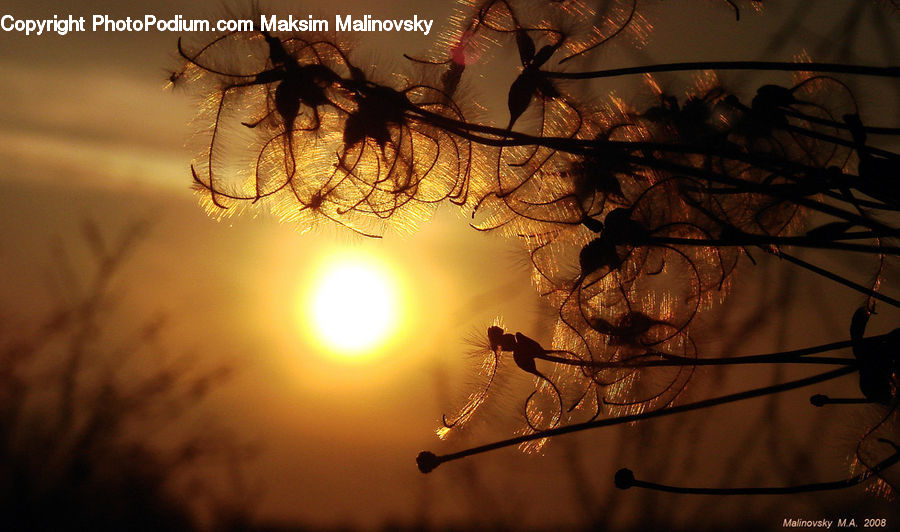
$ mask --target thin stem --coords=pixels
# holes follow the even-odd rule
[[[654,367],[734,365],[775,363],[819,364],[852,366],[857,364],[856,359],[837,357],[810,357],[809,355],[851,347],[856,343],[851,339],[798,349],[757,355],[733,356],[722,356],[714,358],[694,358],[655,352],[620,361],[586,361],[551,354],[564,352],[551,350],[535,357],[550,362],[573,366],[591,367],[598,369],[608,369]],[[883,334],[862,339],[863,344],[883,340],[887,335]],[[646,360],[651,357],[660,357],[664,360]]]
[[[822,118],[804,113],[789,108],[784,110],[787,115],[809,122],[827,126],[835,129],[850,130],[850,126],[846,123]],[[900,128],[888,127],[870,126],[862,125],[862,129],[867,133],[875,135],[900,135]]]
[[[867,151],[872,154],[877,154],[889,159],[898,159],[898,155],[890,151],[870,146],[859,147],[855,141],[844,139],[843,138],[811,130],[798,126],[790,124],[772,124],[773,126],[819,140],[837,145],[853,148],[859,150]]]
[[[706,180],[712,182],[744,188],[748,193],[758,193],[786,200],[795,204],[833,216],[873,230],[885,237],[889,236],[900,237],[900,231],[890,226],[829,204],[823,203],[804,196],[788,194],[775,187],[718,174],[698,168],[675,163],[662,159],[651,157],[627,156],[627,162],[647,167]]]
[[[529,145],[537,145],[576,155],[588,155],[595,153],[599,146],[621,147],[633,151],[653,149],[685,154],[707,154],[708,150],[683,146],[673,146],[655,143],[587,140],[567,138],[540,137],[484,126],[477,126],[432,114],[426,111],[429,121],[433,125],[445,128],[448,132],[474,142],[489,146],[506,147]],[[634,165],[677,173],[736,187],[746,193],[754,192],[778,198],[873,229],[883,235],[900,237],[900,232],[889,226],[858,214],[796,194],[787,193],[779,187],[738,179],[690,166],[674,163],[655,157],[622,154],[623,160]],[[749,155],[730,152],[715,155],[757,165],[784,176],[784,169],[774,170],[766,167],[765,161],[751,160],[756,158]],[[797,171],[817,171],[821,169],[785,161]],[[499,138],[483,137],[470,131],[479,131]],[[841,174],[846,178],[856,177],[848,174]]]
[[[627,162],[646,167],[678,172],[715,182],[725,183],[746,189],[747,185],[755,185],[756,192],[782,198],[878,230],[896,234],[892,228],[876,222],[864,223],[867,219],[851,212],[852,219],[847,218],[847,211],[823,204],[799,195],[791,195],[769,186],[719,175],[692,167],[671,163],[655,157],[644,157],[627,154],[638,151],[659,151],[687,155],[700,155],[740,161],[782,176],[794,178],[822,171],[820,168],[788,160],[778,160],[723,147],[716,148],[633,141],[618,141],[556,137],[539,137],[496,127],[473,124],[443,116],[410,104],[408,110],[434,126],[444,128],[447,132],[476,143],[494,147],[540,146],[567,153],[586,156],[595,155],[607,148],[621,151],[616,155],[627,158]],[[841,173],[844,186],[855,188],[862,186],[857,176]],[[872,196],[872,191],[860,190]]]
[[[598,139],[585,139],[561,137],[537,136],[496,127],[470,123],[443,116],[410,104],[407,110],[427,120],[431,125],[445,128],[449,131],[471,141],[497,147],[532,146],[541,146],[560,151],[577,155],[589,155],[605,147],[631,152],[636,151],[659,151],[689,155],[704,155],[740,161],[758,167],[777,172],[793,171],[799,173],[811,173],[822,169],[794,161],[774,159],[762,155],[743,152],[736,148],[693,146],[642,141],[618,141]],[[472,132],[488,135],[495,138],[480,137]],[[856,177],[845,174],[848,178]]]
[[[897,159],[898,155],[890,151],[870,146],[861,147],[854,141],[808,129],[791,124],[768,121],[770,126],[797,133],[826,142],[834,144],[857,149],[862,149],[873,154],[877,154],[889,159]],[[745,113],[753,115],[755,110],[737,102],[730,104]]]
[[[649,243],[654,244],[721,247],[733,247],[785,245],[817,249],[827,249],[879,254],[900,255],[900,247],[895,246],[873,245],[859,244],[815,239],[803,236],[795,237],[785,237],[758,235],[744,233],[733,238],[705,239],[655,236],[649,237]]]
[[[541,75],[548,78],[563,79],[595,79],[630,75],[665,72],[709,70],[744,70],[765,71],[837,73],[887,77],[900,77],[900,67],[893,66],[887,67],[880,67],[827,63],[805,63],[750,61],[704,61],[700,62],[683,62],[581,72],[560,72],[540,71]]]
[[[840,357],[821,357],[783,358],[780,354],[762,355],[728,358],[692,358],[662,353],[650,353],[627,360],[609,362],[597,361],[585,361],[550,355],[540,355],[535,358],[559,364],[600,369],[640,368],[649,367],[684,367],[761,364],[774,363],[835,365],[852,366],[858,365],[854,358]],[[644,360],[640,358],[659,356],[662,360]]]
[[[427,451],[421,452],[417,458],[419,469],[426,474],[443,463],[535,440],[591,429],[622,424],[687,412],[762,396],[779,393],[835,379],[856,372],[854,367],[844,367],[802,379],[727,395],[705,400],[642,413],[598,420],[544,430],[475,447],[449,454],[439,456]]]
[[[853,477],[836,481],[779,487],[737,488],[699,488],[671,486],[635,479],[632,472],[625,468],[616,473],[616,485],[621,489],[627,489],[633,486],[643,488],[673,493],[709,495],[766,495],[791,494],[842,489],[858,485],[879,474],[883,471],[900,462],[900,450],[868,470]]]
[[[844,278],[825,269],[788,254],[780,250],[776,252],[763,248],[764,249],[777,257],[802,267],[812,272],[855,290],[867,296],[887,303],[895,307],[900,307],[900,300],[895,299],[880,293],[870,288]]]
[[[820,407],[830,404],[840,404],[844,405],[851,404],[855,405],[858,404],[871,404],[875,401],[864,397],[858,398],[832,398],[826,395],[821,394],[817,394],[810,397],[810,402],[813,406]]]

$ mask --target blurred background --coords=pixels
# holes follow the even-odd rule
[[[327,225],[308,233],[263,215],[214,220],[205,214],[190,188],[192,118],[199,102],[185,90],[164,90],[169,74],[180,66],[174,33],[85,33],[62,36],[0,33],[0,229],[0,321],[3,391],[2,503],[11,528],[119,527],[157,529],[526,529],[780,529],[784,519],[900,517],[896,505],[858,488],[835,493],[774,497],[697,497],[615,490],[611,475],[626,466],[643,478],[685,485],[781,485],[848,478],[856,441],[880,412],[863,406],[814,411],[807,402],[811,393],[858,394],[852,377],[806,390],[643,424],[558,438],[538,456],[507,449],[445,466],[426,477],[415,470],[414,457],[422,449],[446,452],[508,436],[517,428],[530,379],[513,382],[479,425],[454,440],[439,441],[433,432],[476,386],[477,359],[465,339],[482,336],[495,317],[535,338],[548,339],[552,317],[530,285],[527,261],[516,243],[470,229],[466,214],[446,205],[416,232],[371,241]],[[766,2],[762,13],[744,6],[739,23],[727,2],[640,3],[648,27],[647,43],[614,42],[595,57],[603,68],[668,61],[760,59],[789,60],[804,50],[815,60],[896,66],[900,53],[897,8],[882,1]],[[800,271],[763,260],[755,267],[745,264],[733,293],[702,339],[702,353],[755,354],[846,339],[850,318],[861,298]],[[346,251],[386,265],[397,288],[403,330],[368,356],[356,359],[334,356],[315,339],[304,322],[317,268]],[[454,8],[454,3],[401,1],[375,7],[322,1],[303,3],[303,10],[333,20],[334,13],[436,19],[432,35],[358,34],[356,56],[386,71],[408,69],[404,55],[426,50]],[[10,1],[1,10],[20,19],[91,15],[217,18],[226,10],[219,2],[147,2],[136,8],[112,1],[34,2]],[[809,372],[759,367],[748,371],[698,370],[685,400],[778,382]],[[868,78],[854,87],[865,116],[896,125],[897,85]],[[488,78],[469,90],[499,124],[506,114],[503,87]],[[593,85],[589,97],[600,103],[611,90],[634,106],[650,101],[632,79]],[[733,73],[722,81],[751,95],[762,79]],[[866,278],[876,266],[837,259],[828,264]],[[870,333],[890,331],[897,315],[875,315]],[[690,76],[659,79],[674,93]]]

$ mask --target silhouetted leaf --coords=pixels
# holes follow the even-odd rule
[[[508,106],[510,113],[510,120],[507,129],[511,129],[520,116],[527,110],[537,89],[537,81],[533,74],[524,71],[512,84],[509,91],[508,102]]]
[[[543,347],[536,341],[517,331],[515,335],[516,344],[513,353],[514,362],[522,370],[535,375],[539,377],[544,378],[542,374],[536,369],[536,358],[545,353]]]
[[[534,57],[532,63],[533,67],[539,67],[545,64],[552,56],[558,48],[559,44],[554,45],[546,45],[540,49]]]
[[[535,55],[535,44],[528,34],[526,30],[520,28],[516,30],[516,41],[522,65],[526,67],[530,65]]]

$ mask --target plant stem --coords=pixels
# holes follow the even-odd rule
[[[665,161],[655,157],[643,157],[627,154],[639,151],[658,151],[681,154],[686,156],[699,155],[739,161],[775,174],[790,178],[821,172],[822,168],[806,165],[795,161],[771,159],[762,155],[747,153],[723,146],[715,147],[694,146],[637,141],[618,141],[556,137],[539,137],[506,129],[474,124],[450,118],[410,105],[407,110],[435,127],[444,128],[447,132],[476,143],[496,147],[539,146],[576,155],[610,157],[604,150],[620,150],[614,156],[629,157],[629,162],[649,168],[660,168]],[[709,177],[712,172],[705,173],[694,167],[669,164],[682,169],[683,173],[715,182],[724,182]],[[859,188],[859,177],[841,172],[844,186]],[[760,185],[759,192],[783,198],[786,193],[766,189],[771,188]],[[730,177],[730,184],[751,183]],[[817,202],[803,198],[805,204]],[[860,190],[872,196],[872,191]],[[897,156],[890,152],[884,152],[893,157]],[[879,224],[882,230],[887,229],[883,224]],[[788,196],[789,201],[795,196]]]
[[[827,249],[879,254],[900,255],[900,247],[894,246],[872,245],[859,244],[815,239],[803,236],[793,237],[765,236],[744,233],[733,238],[717,239],[702,239],[656,236],[649,237],[649,244],[724,247],[733,247],[785,245],[818,249]]]
[[[804,196],[785,193],[781,189],[750,181],[743,180],[719,174],[694,167],[675,163],[662,159],[651,157],[627,156],[627,162],[676,174],[680,174],[707,180],[711,182],[743,188],[749,193],[757,193],[779,198],[810,209],[848,221],[860,226],[870,228],[885,237],[891,236],[900,238],[900,231],[890,226],[829,204],[823,203]]]
[[[564,352],[549,350],[535,357],[549,362],[567,365],[589,367],[600,369],[695,366],[735,365],[777,363],[820,364],[853,366],[857,364],[856,358],[836,357],[812,357],[808,355],[851,347],[855,344],[849,339],[815,346],[780,352],[756,355],[734,356],[722,356],[714,358],[694,358],[655,352],[648,353],[629,359],[618,361],[586,361],[575,358],[569,358],[552,354]],[[861,342],[875,342],[883,339],[888,335],[875,335],[864,339]],[[661,357],[663,360],[646,360],[651,357]]]
[[[779,487],[737,488],[702,488],[680,487],[661,484],[629,478],[630,470],[621,470],[617,475],[617,479],[624,477],[630,481],[619,487],[624,490],[632,486],[673,493],[711,495],[766,495],[789,494],[835,490],[851,487],[862,483],[883,471],[900,462],[900,452],[896,452],[886,459],[880,462],[868,470],[853,477],[836,481]]]
[[[789,108],[784,110],[787,115],[796,118],[809,122],[818,124],[837,129],[848,130],[852,129],[846,123],[822,118],[804,113]],[[900,135],[900,128],[889,127],[869,126],[863,125],[862,130],[869,134],[880,135]]]
[[[872,404],[874,401],[868,398],[863,397],[859,398],[834,398],[821,394],[817,394],[810,397],[810,402],[813,406],[820,407],[831,404],[840,404],[844,405],[851,404]]]
[[[859,75],[890,77],[900,77],[900,67],[893,66],[885,67],[880,67],[827,63],[806,63],[751,61],[702,61],[700,62],[683,62],[581,72],[553,72],[540,70],[540,74],[547,78],[564,79],[595,79],[640,74],[683,71],[714,70],[745,70],[764,71],[837,73]]]
[[[802,267],[812,272],[855,290],[867,296],[887,303],[895,307],[900,307],[900,300],[895,299],[880,293],[870,288],[844,278],[829,271],[786,253],[780,250],[776,252],[769,250],[765,250],[775,256]]]
[[[535,440],[591,429],[623,424],[692,411],[719,405],[787,391],[835,379],[856,372],[856,368],[846,367],[833,370],[806,378],[695,402],[642,413],[575,424],[536,432],[475,447],[449,454],[439,456],[426,452],[420,453],[420,469],[426,472],[443,463]],[[421,466],[423,456],[429,457],[427,470]]]

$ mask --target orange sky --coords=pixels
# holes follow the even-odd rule
[[[548,326],[516,244],[469,229],[466,218],[447,206],[417,233],[369,241],[328,226],[308,235],[268,218],[238,217],[218,222],[206,216],[189,190],[191,152],[186,148],[196,103],[185,91],[163,91],[168,72],[178,66],[175,34],[95,34],[31,37],[0,33],[0,227],[4,236],[0,248],[0,317],[26,324],[46,310],[55,297],[46,280],[59,272],[50,248],[58,240],[70,253],[74,271],[88,273],[91,262],[79,232],[83,219],[93,220],[110,236],[135,219],[152,219],[151,232],[116,279],[123,309],[109,320],[111,343],[159,311],[170,318],[164,339],[167,350],[196,352],[203,364],[233,365],[235,375],[212,394],[175,432],[197,430],[211,419],[261,448],[245,470],[254,513],[266,519],[297,520],[319,526],[349,525],[376,528],[389,521],[408,523],[420,518],[429,524],[506,522],[518,526],[571,526],[587,522],[604,508],[597,500],[584,502],[583,492],[621,504],[613,521],[621,525],[648,503],[680,509],[678,500],[607,498],[618,448],[641,436],[640,428],[581,435],[552,446],[542,458],[507,450],[422,477],[412,461],[421,449],[450,450],[464,447],[466,441],[439,442],[434,435],[442,414],[466,397],[478,361],[466,357],[465,336],[482,333],[498,314],[518,328],[546,335]],[[326,258],[331,248],[348,246],[386,259],[410,292],[408,311],[421,321],[386,357],[351,365],[321,355],[293,321],[298,295],[313,266]],[[750,58],[765,53],[768,33],[786,15],[775,7],[769,18],[747,14],[737,26],[729,9],[711,1],[686,14],[652,5],[656,32],[647,48],[636,52],[611,47],[598,58],[616,65],[634,61]],[[133,8],[114,1],[28,2],[13,0],[0,9],[22,19],[58,13],[206,17],[219,13],[218,3],[149,2]],[[420,51],[429,40],[358,36],[368,55],[382,64],[405,68],[401,53]],[[495,426],[472,432],[468,444],[510,434],[521,406],[514,387],[505,400],[510,410],[488,413]],[[829,479],[843,476],[847,435],[831,428],[834,438],[820,449]],[[792,39],[832,37],[822,34],[841,12],[811,13],[783,49],[796,52]],[[424,7],[412,0],[369,9],[388,14],[445,14],[450,3],[432,2]],[[645,465],[662,470],[668,455],[686,456],[684,444],[658,441],[647,449]],[[897,60],[897,47],[885,50],[875,32],[863,37],[877,52],[869,58],[861,46],[849,51],[850,57],[879,64]],[[793,318],[815,339],[846,326],[823,311],[821,319]],[[726,458],[713,458],[708,469],[681,462],[667,465],[674,471],[700,472],[695,481],[718,479]],[[740,426],[704,434],[719,451],[740,440]],[[806,421],[782,420],[791,439],[806,441]],[[330,17],[336,3],[322,1],[313,9]],[[735,297],[754,293],[755,280],[737,288]],[[727,412],[715,415],[726,426],[740,424]],[[812,279],[799,274],[797,287],[815,286]],[[774,349],[777,342],[765,340],[753,349]],[[784,510],[807,508],[804,499]],[[677,518],[690,523],[690,510]],[[341,12],[360,9],[347,3]]]

